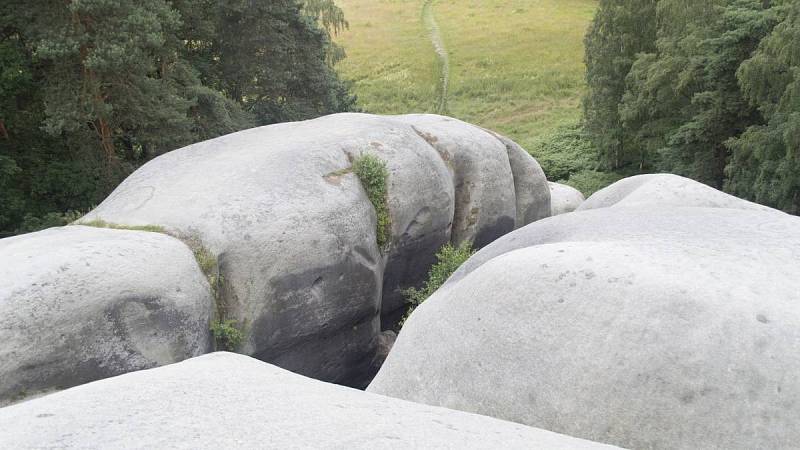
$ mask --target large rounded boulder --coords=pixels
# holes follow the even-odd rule
[[[766,211],[772,211],[770,208],[738,198],[715,189],[698,181],[672,174],[646,174],[626,178],[596,192],[583,202],[577,209],[582,210],[613,207],[667,206],[682,207],[688,206],[703,207],[747,209]]]
[[[449,117],[427,114],[410,114],[391,118],[409,126],[420,142],[424,142],[439,161],[422,160],[412,157],[417,163],[396,164],[409,159],[406,151],[390,153],[380,146],[381,156],[387,160],[391,170],[389,196],[389,206],[392,213],[392,243],[386,255],[382,296],[382,328],[392,328],[405,313],[406,301],[403,290],[409,287],[416,287],[426,278],[428,269],[435,261],[435,254],[442,245],[451,242],[457,246],[468,241],[475,247],[481,247],[517,228],[549,216],[550,197],[544,173],[536,160],[510,139],[495,133]],[[439,180],[436,186],[421,190],[420,172],[429,182]],[[445,192],[447,201],[431,205],[431,201]],[[440,172],[434,176],[426,173],[435,167]],[[412,178],[404,183],[397,179],[404,176]],[[425,168],[416,167],[421,163]]]
[[[224,321],[235,323],[245,336],[239,351],[311,377],[361,387],[372,376],[381,329],[390,328],[401,316],[405,306],[402,290],[421,284],[437,250],[447,242],[473,241],[480,246],[549,212],[549,196],[543,175],[534,160],[502,138],[463,122],[439,116],[408,116],[384,117],[361,114],[339,114],[308,121],[273,125],[239,132],[170,152],[144,165],[121,184],[103,203],[83,219],[130,225],[158,225],[179,236],[191,236],[214,256],[219,273],[216,299]],[[378,246],[376,209],[352,168],[353,162],[367,153],[384,161],[388,172],[386,204],[390,225],[389,241]],[[545,190],[531,194],[528,187],[542,185]]]
[[[172,363],[211,351],[209,324],[213,303],[208,284],[191,251],[181,241],[159,233],[69,226],[0,240],[0,381],[0,404],[21,399],[39,392],[64,388],[132,371]]]
[[[583,203],[585,199],[582,193],[576,189],[570,186],[553,182],[548,182],[551,199],[551,216],[554,216],[567,213],[574,211]]]
[[[416,404],[308,379],[245,356],[226,353],[214,353],[172,365],[91,383],[0,410],[0,445],[4,448],[265,448],[451,448],[456,449],[493,447],[535,449],[608,449],[612,447],[474,414]]]
[[[401,331],[390,355],[367,391],[423,403],[479,413],[592,440],[633,448],[793,448],[800,440],[800,352],[800,219],[780,213],[747,209],[655,207],[603,208],[552,217],[508,234],[474,255],[442,288],[415,310]]]

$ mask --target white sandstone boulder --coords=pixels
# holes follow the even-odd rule
[[[800,352],[800,219],[785,214],[748,209],[655,207],[593,209],[546,219],[506,235],[473,256],[448,282],[409,317],[384,365],[367,391],[428,404],[475,412],[596,441],[632,448],[794,448],[800,440]]]
[[[181,241],[160,233],[67,226],[0,240],[0,404],[53,389],[60,389],[127,372],[172,363],[211,351],[209,324],[213,303],[208,284],[191,251]]]
[[[553,182],[548,182],[551,199],[551,216],[554,216],[575,211],[583,202],[585,199],[582,193],[576,189],[570,186]]]
[[[611,207],[638,207],[642,206],[681,207],[687,206],[744,209],[749,209],[772,212],[777,212],[770,208],[738,198],[691,179],[671,174],[646,174],[629,177],[616,182],[592,195],[581,204],[578,210],[582,210]]]
[[[403,401],[305,378],[245,356],[226,353],[213,353],[169,366],[137,372],[88,384],[9,407],[0,409],[0,447],[7,448],[248,448],[360,448],[444,448],[607,449],[611,447],[491,418]]]
[[[514,153],[499,138],[474,126],[439,116],[409,116],[385,117],[362,114],[339,114],[308,121],[273,125],[239,132],[170,152],[149,162],[125,180],[104,202],[83,219],[130,225],[160,225],[177,235],[193,235],[216,256],[223,285],[218,291],[228,319],[235,320],[246,336],[240,351],[293,371],[328,381],[362,387],[370,376],[381,329],[389,328],[404,312],[403,289],[421,284],[437,250],[446,242],[472,240],[484,244],[538,216],[530,211],[549,211],[549,192],[517,194],[513,167],[539,167],[531,157]],[[357,177],[349,170],[353,160],[363,154],[373,154],[385,162],[389,171],[387,200],[391,222],[391,238],[384,249],[377,248],[375,211]],[[527,187],[544,174],[531,172]]]

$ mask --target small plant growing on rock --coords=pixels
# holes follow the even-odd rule
[[[368,196],[369,200],[373,204],[377,218],[377,222],[376,237],[378,245],[381,249],[385,249],[389,242],[391,235],[391,222],[388,205],[388,193],[387,182],[389,173],[384,162],[374,155],[366,154],[362,154],[353,161],[352,168],[353,172],[359,179]]]
[[[236,325],[235,320],[218,320],[211,325],[211,331],[215,341],[215,349],[219,351],[228,351],[232,352],[237,350],[243,339],[243,333]]]
[[[437,263],[432,266],[428,273],[428,277],[423,285],[422,289],[410,288],[403,292],[409,305],[408,311],[400,323],[401,327],[414,309],[422,303],[444,284],[451,275],[467,260],[474,254],[471,243],[465,242],[459,246],[455,247],[449,243],[443,246],[436,255]]]
[[[215,344],[215,350],[235,352],[239,347],[243,339],[244,334],[236,321],[227,319],[228,310],[223,293],[225,278],[220,272],[218,259],[210,250],[203,246],[196,237],[185,237],[184,241],[192,250],[200,268],[207,278],[216,309],[216,318],[212,323],[210,328]]]

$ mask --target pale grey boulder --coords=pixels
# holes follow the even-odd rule
[[[747,239],[741,224],[750,221],[754,223],[772,220],[759,214],[746,214],[735,210],[750,211],[782,217],[787,215],[781,211],[755,204],[733,197],[728,207],[671,207],[658,204],[636,203],[628,207],[613,208],[612,214],[605,207],[591,208],[578,207],[580,214],[575,217],[558,215],[521,230],[506,235],[479,251],[459,268],[444,285],[445,289],[487,261],[504,253],[529,246],[555,242],[578,241],[627,241],[634,240],[646,243],[654,240],[664,245],[677,240],[687,240],[700,248],[708,241]],[[707,193],[709,198],[725,199],[729,195],[712,189],[713,193]],[[721,225],[717,228],[707,226],[709,216],[714,216],[712,220]],[[707,186],[700,184],[699,191],[704,192]],[[688,185],[692,186],[699,183],[689,180]],[[678,178],[681,183],[686,179]]]
[[[398,322],[404,313],[406,304],[402,290],[418,284],[426,277],[428,269],[435,261],[435,254],[439,248],[450,241],[455,207],[455,185],[446,161],[412,129],[406,125],[376,116],[365,116],[371,121],[388,123],[391,131],[385,132],[386,136],[377,136],[368,149],[363,151],[356,145],[353,151],[357,155],[363,152],[375,154],[385,161],[389,172],[388,183],[388,203],[391,219],[391,240],[384,253],[384,260],[381,311],[381,329],[390,329]],[[344,119],[352,122],[352,116]]]
[[[170,152],[148,163],[125,180],[104,202],[83,219],[134,225],[157,224],[180,236],[193,236],[216,256],[221,277],[220,299],[228,318],[238,321],[246,336],[240,351],[299,373],[330,381],[362,387],[370,377],[381,328],[390,328],[404,310],[403,289],[420,284],[437,251],[445,242],[475,239],[480,246],[516,227],[518,198],[546,198],[549,210],[549,192],[517,197],[507,147],[491,134],[462,122],[437,116],[385,117],[362,114],[339,114],[308,121],[268,126],[239,132]],[[389,171],[388,200],[393,234],[385,249],[377,248],[375,211],[357,177],[350,170],[353,159],[368,152],[385,161]]]
[[[800,219],[784,214],[739,209],[658,207],[654,208],[606,208],[563,215],[537,222],[504,237],[477,253],[446,285],[415,310],[402,329],[391,353],[367,391],[423,403],[488,415],[591,440],[633,448],[795,448],[800,439],[800,352]]]
[[[99,381],[9,407],[0,409],[0,447],[20,449],[33,448],[273,448],[288,449],[311,448],[451,448],[608,449],[612,447],[478,415],[422,405],[363,392],[306,378],[242,355],[213,353],[176,364]]]
[[[208,284],[191,251],[179,240],[159,233],[67,226],[0,240],[0,404],[53,389],[60,389],[127,372],[175,362],[211,351],[209,324],[213,303]]]
[[[646,174],[625,178],[593,194],[581,204],[578,210],[584,210],[611,207],[671,206],[676,207],[692,206],[701,207],[748,209],[775,212],[771,208],[744,200],[720,191],[697,181],[676,175],[668,174]]]
[[[551,216],[551,194],[545,174],[538,162],[526,151],[513,141],[503,136],[493,133],[507,148],[510,163],[515,187],[517,216],[516,227],[519,228],[536,221]]]
[[[517,219],[515,186],[507,149],[503,142],[481,128],[447,117],[427,114],[396,116],[399,121],[407,123],[447,162],[453,172],[453,181],[455,185],[455,208],[452,226],[452,241],[457,244],[467,241],[478,247],[482,247],[502,235],[515,229]]]
[[[358,378],[370,370],[379,324],[382,261],[375,234],[375,212],[357,178],[347,171],[354,153],[371,150],[373,142],[395,145],[404,138],[415,138],[415,133],[376,119],[348,120],[342,115],[311,121],[281,124],[242,131],[179,149],[154,159],[128,177],[105,201],[83,219],[128,224],[158,224],[177,234],[194,234],[216,257],[224,285],[220,295],[229,319],[236,320],[246,335],[240,351],[285,368],[325,380],[357,385],[364,382]]]
[[[475,247],[481,247],[515,228],[549,216],[549,194],[544,173],[536,160],[512,141],[495,133],[449,117],[427,114],[412,114],[389,118],[407,124],[434,152],[410,156],[406,150],[396,151],[381,145],[374,145],[376,151],[388,162],[390,170],[389,205],[392,213],[393,239],[387,253],[382,296],[382,328],[392,328],[405,312],[406,302],[402,290],[417,286],[426,278],[429,267],[435,262],[435,253],[446,243],[472,242]],[[398,177],[405,177],[408,182],[400,182]],[[438,161],[431,160],[432,153]]]
[[[548,182],[551,199],[551,216],[555,216],[575,211],[583,202],[585,199],[582,193],[576,189],[570,186],[553,182]]]

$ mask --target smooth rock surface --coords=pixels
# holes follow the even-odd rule
[[[583,202],[585,199],[583,194],[576,189],[570,186],[553,182],[548,182],[551,199],[551,216],[555,216],[575,211]]]
[[[402,127],[404,138],[385,146],[385,139],[376,139],[370,150],[386,161],[389,172],[388,202],[392,225],[392,239],[384,255],[384,261],[381,312],[381,329],[391,329],[404,314],[406,303],[402,290],[417,284],[426,277],[428,269],[435,261],[435,253],[442,246],[451,240],[456,191],[451,168],[446,160],[412,129],[399,123],[393,123]],[[374,120],[376,116],[367,116]]]
[[[452,240],[456,245],[466,241],[473,242],[476,247],[484,246],[500,236],[515,229],[517,217],[515,187],[507,150],[503,142],[482,129],[448,117],[426,114],[395,116],[396,120],[408,123],[451,167],[455,189],[455,208],[452,226]]]
[[[179,240],[159,233],[67,226],[0,240],[0,404],[44,391],[64,388],[131,371],[172,363],[210,351],[209,322],[213,304],[208,284],[191,251]]]
[[[611,447],[487,417],[407,402],[308,379],[245,356],[226,353],[214,353],[169,366],[129,374],[88,384],[0,410],[0,448],[277,448],[450,448],[607,449]]]
[[[800,435],[800,352],[800,219],[775,212],[713,208],[603,208],[558,216],[537,222],[504,237],[477,253],[446,285],[415,310],[403,328],[389,356],[367,391],[423,403],[484,414],[583,438],[633,448],[796,448]]]
[[[494,136],[474,126],[439,116],[409,116],[385,117],[362,114],[339,114],[308,121],[273,125],[239,132],[170,152],[142,166],[83,220],[101,219],[113,223],[164,226],[175,234],[195,238],[216,255],[224,285],[220,292],[229,319],[237,320],[245,332],[245,341],[239,351],[313,378],[363,387],[372,374],[378,333],[396,322],[404,310],[403,289],[421,284],[437,250],[445,243],[470,239],[484,244],[522,224],[517,224],[517,205],[526,211],[544,208],[537,201],[549,203],[549,192],[517,196],[507,147]],[[353,159],[368,152],[384,160],[389,171],[388,199],[393,237],[383,253],[376,244],[375,211],[357,177],[349,171]],[[526,221],[536,215],[527,213],[521,217]],[[522,155],[512,159],[526,161]]]
[[[691,179],[671,174],[646,174],[625,178],[593,194],[581,204],[578,210],[583,210],[612,207],[638,207],[642,206],[683,207],[687,206],[744,209],[749,209],[772,212],[777,211],[768,207],[747,201],[733,196]]]
[[[550,197],[550,192],[545,173],[537,161],[526,151],[513,141],[501,135],[492,133],[506,146],[513,176],[517,200],[517,215],[516,228],[521,227],[547,217],[551,216]]]

